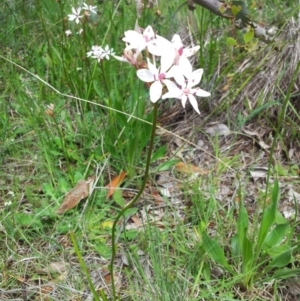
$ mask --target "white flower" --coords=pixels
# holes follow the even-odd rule
[[[181,71],[187,78],[192,71],[192,66],[188,58],[189,57],[195,54],[200,48],[200,46],[196,46],[191,48],[183,48],[183,45],[181,39],[179,35],[175,34],[173,37],[172,42],[176,50],[176,55],[175,64],[178,65],[181,70]]]
[[[175,34],[172,39],[172,43],[176,50],[178,55],[178,59],[184,57],[186,58],[191,56],[195,54],[200,48],[200,46],[196,46],[189,48],[183,48],[183,45],[180,36],[177,34]]]
[[[77,9],[73,7],[72,6],[72,10],[73,14],[68,15],[68,19],[71,21],[74,21],[75,19],[75,23],[78,24],[79,24],[80,20],[83,16],[84,15],[80,15],[81,9],[82,8],[77,8]]]
[[[109,60],[110,56],[114,56],[115,55],[112,47],[111,50],[107,44],[103,50],[102,57],[103,58],[104,58],[108,60]]]
[[[134,30],[129,30],[124,32],[125,38],[121,39],[129,45],[125,48],[125,50],[129,50],[134,49],[138,52],[140,52],[145,49],[150,42],[150,41],[154,39],[155,35],[153,30],[151,26],[148,26],[143,32],[142,34]]]
[[[172,81],[166,79],[171,77],[171,75],[167,72],[170,68],[174,61],[175,55],[176,54],[171,52],[170,55],[165,55],[161,56],[161,66],[162,67],[158,68],[147,59],[149,69],[141,69],[137,71],[137,75],[141,80],[145,82],[152,83],[150,87],[150,100],[154,103],[158,101],[161,97],[162,94],[163,84],[167,84]]]
[[[162,37],[158,36],[156,36],[156,40],[158,40],[158,44],[157,48],[162,51],[169,52],[173,49],[175,50],[176,54],[174,64],[180,66],[180,68],[184,68],[183,71],[186,67],[190,69],[193,67],[189,67],[190,63],[188,59],[188,57],[189,57],[195,54],[200,48],[200,46],[197,46],[189,48],[184,48],[180,36],[177,34],[175,34],[172,39],[172,42],[169,41]]]
[[[97,6],[94,6],[88,5],[85,3],[83,3],[83,5],[82,10],[83,8],[86,12],[88,16],[89,14],[90,13],[97,14]]]
[[[81,27],[78,32],[76,33],[80,35],[81,33],[82,35],[83,29]]]
[[[187,80],[187,81],[179,83],[181,85],[179,86],[178,86],[173,82],[170,81],[165,83],[168,89],[168,92],[163,95],[162,99],[170,98],[174,98],[181,99],[182,105],[185,109],[185,105],[188,98],[190,102],[193,107],[198,114],[200,114],[200,112],[198,108],[198,104],[196,99],[195,96],[206,97],[210,96],[210,93],[201,89],[198,87],[194,88],[194,86],[200,83],[203,73],[203,69],[198,69],[190,74]]]
[[[101,46],[92,46],[92,50],[88,52],[87,53],[87,57],[89,57],[96,58],[100,64],[100,62],[104,58],[108,60],[111,55],[115,56],[112,48],[111,50],[107,44],[104,50]]]
[[[148,51],[152,54],[157,56],[161,56],[167,49],[166,48],[170,42],[164,38],[155,34],[151,26],[149,26],[142,32],[144,33],[140,33],[137,31],[133,30],[129,30],[125,32],[125,36],[122,40],[127,43],[127,45],[125,49],[125,51],[134,49],[137,54],[137,55],[142,51],[147,48]]]
[[[70,30],[66,30],[65,33],[67,37],[71,35],[72,33],[72,31]]]
[[[92,50],[88,52],[87,51],[87,56],[89,57],[95,54],[96,53],[100,52],[101,53],[103,52],[103,48],[100,46],[92,46]]]
[[[172,42],[169,42],[169,45],[163,47],[166,49],[168,46],[168,48],[172,47],[175,51],[176,55],[174,63],[175,66],[179,66],[180,71],[176,70],[175,74],[178,76],[178,75],[182,74],[187,77],[191,74],[192,70],[192,66],[188,58],[189,57],[195,54],[200,48],[200,46],[197,46],[189,48],[184,48],[180,37],[178,34],[175,34],[172,39]],[[178,82],[178,77],[177,77],[176,81]],[[182,80],[182,75],[181,78]]]
[[[10,195],[14,197],[15,195],[16,194],[12,191],[10,191],[9,190],[8,195]]]
[[[92,50],[88,52],[87,53],[87,57],[89,57],[96,58],[100,64],[101,59],[103,59],[103,53],[104,51],[102,47],[100,46],[92,46]]]
[[[6,201],[8,202],[4,202],[4,206],[7,207],[8,207],[13,203],[10,201]]]
[[[170,41],[169,41],[163,37],[158,35],[156,35],[155,39],[152,40],[148,43],[147,48],[150,53],[156,56],[161,56],[167,53],[169,53],[174,52],[174,47],[171,47],[171,45]],[[173,53],[172,54],[173,57]]]

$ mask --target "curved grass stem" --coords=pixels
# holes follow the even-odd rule
[[[143,181],[138,193],[137,194],[119,213],[114,221],[112,228],[112,252],[110,264],[111,286],[112,290],[113,300],[117,300],[116,297],[116,288],[114,280],[114,262],[116,254],[117,249],[116,244],[116,226],[118,222],[125,212],[129,209],[133,207],[133,206],[138,200],[142,194],[145,188],[147,182],[150,166],[151,157],[154,143],[155,132],[156,128],[157,121],[158,103],[155,103],[154,106],[153,118],[151,135],[147,157],[146,166]]]

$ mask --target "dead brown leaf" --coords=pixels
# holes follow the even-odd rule
[[[107,188],[108,188],[107,198],[111,197],[114,193],[115,191],[122,183],[127,174],[126,172],[122,171],[118,176],[113,179],[110,183],[105,186]]]
[[[176,172],[177,171],[186,174],[196,174],[194,173],[201,174],[207,174],[208,172],[208,170],[203,170],[196,166],[192,164],[188,164],[183,162],[180,162],[175,165]]]
[[[54,287],[50,285],[48,286],[43,286],[41,289],[41,294],[43,295],[43,299],[41,299],[46,301],[51,299],[47,296],[54,290]]]
[[[93,193],[93,185],[95,178],[95,176],[92,177],[90,177],[86,180],[81,180],[77,183],[76,187],[69,191],[66,195],[61,205],[57,211],[57,214],[62,214],[68,211],[73,208],[82,200],[86,198]]]
[[[137,227],[140,227],[144,224],[142,222],[137,215],[134,215],[130,217],[131,219]]]

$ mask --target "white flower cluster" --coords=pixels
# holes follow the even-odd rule
[[[68,17],[69,21],[75,21],[76,24],[79,24],[80,20],[81,19],[85,16],[89,16],[92,14],[97,14],[97,7],[95,6],[88,5],[85,3],[84,2],[82,7],[80,7],[76,8],[72,7],[72,14],[69,14]],[[83,9],[84,13],[82,15],[81,12]]]
[[[88,5],[85,3],[84,2],[82,6],[77,8],[73,7],[72,8],[72,14],[70,14],[68,15],[68,19],[69,21],[73,21],[77,24],[79,24],[84,16],[88,17],[89,16],[92,14],[97,14],[97,6]],[[66,30],[65,33],[68,37],[69,36],[72,34],[72,31],[70,30]],[[78,34],[81,34],[83,30],[81,29],[79,29]]]
[[[110,49],[108,45],[106,45],[105,48],[103,48],[100,46],[92,46],[92,50],[88,52],[87,53],[87,57],[89,57],[96,58],[99,63],[100,63],[101,60],[105,58],[105,59],[109,60],[110,56],[114,56],[114,52],[112,48]]]
[[[210,93],[195,86],[200,83],[203,73],[203,69],[198,69],[194,71],[190,62],[189,58],[197,52],[200,48],[199,46],[188,48],[184,48],[180,36],[175,34],[170,41],[154,33],[153,28],[149,25],[146,29],[130,30],[126,31],[123,41],[127,44],[122,57],[116,56],[106,45],[105,52],[102,48],[98,49],[99,46],[93,46],[91,51],[87,55],[98,59],[98,61],[104,57],[108,58],[111,55],[118,60],[129,63],[137,69],[137,75],[139,79],[150,84],[150,100],[154,103],[161,99],[173,98],[180,99],[184,108],[188,99],[197,113],[200,114],[197,101],[195,96],[204,97],[210,96]],[[146,52],[146,61],[143,60],[142,51]],[[160,65],[157,67],[157,56],[159,59]],[[165,92],[164,86],[169,90]],[[107,56],[104,56],[104,51]]]

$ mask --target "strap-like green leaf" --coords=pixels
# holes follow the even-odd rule
[[[271,248],[280,244],[283,240],[286,234],[288,227],[289,229],[289,224],[287,223],[285,224],[276,225],[276,227],[269,232],[265,240],[265,242],[263,248],[266,251]]]
[[[232,270],[226,259],[225,254],[224,256],[224,251],[220,246],[215,240],[210,238],[204,231],[202,234],[203,239],[202,244],[202,245],[206,252],[209,257],[228,271],[231,272],[232,272]]]
[[[263,214],[261,223],[258,236],[257,246],[257,250],[256,251],[258,255],[264,243],[267,235],[271,227],[274,223],[276,215],[278,199],[279,199],[279,187],[278,182],[276,179],[272,192],[272,202],[270,206],[265,209]]]
[[[243,273],[248,274],[251,269],[251,264],[253,260],[253,248],[252,243],[245,235],[244,239],[242,252],[243,262]]]
[[[274,258],[268,266],[267,269],[267,271],[271,269],[276,267],[277,268],[284,267],[290,263],[292,258],[292,250],[290,249],[286,251]]]

